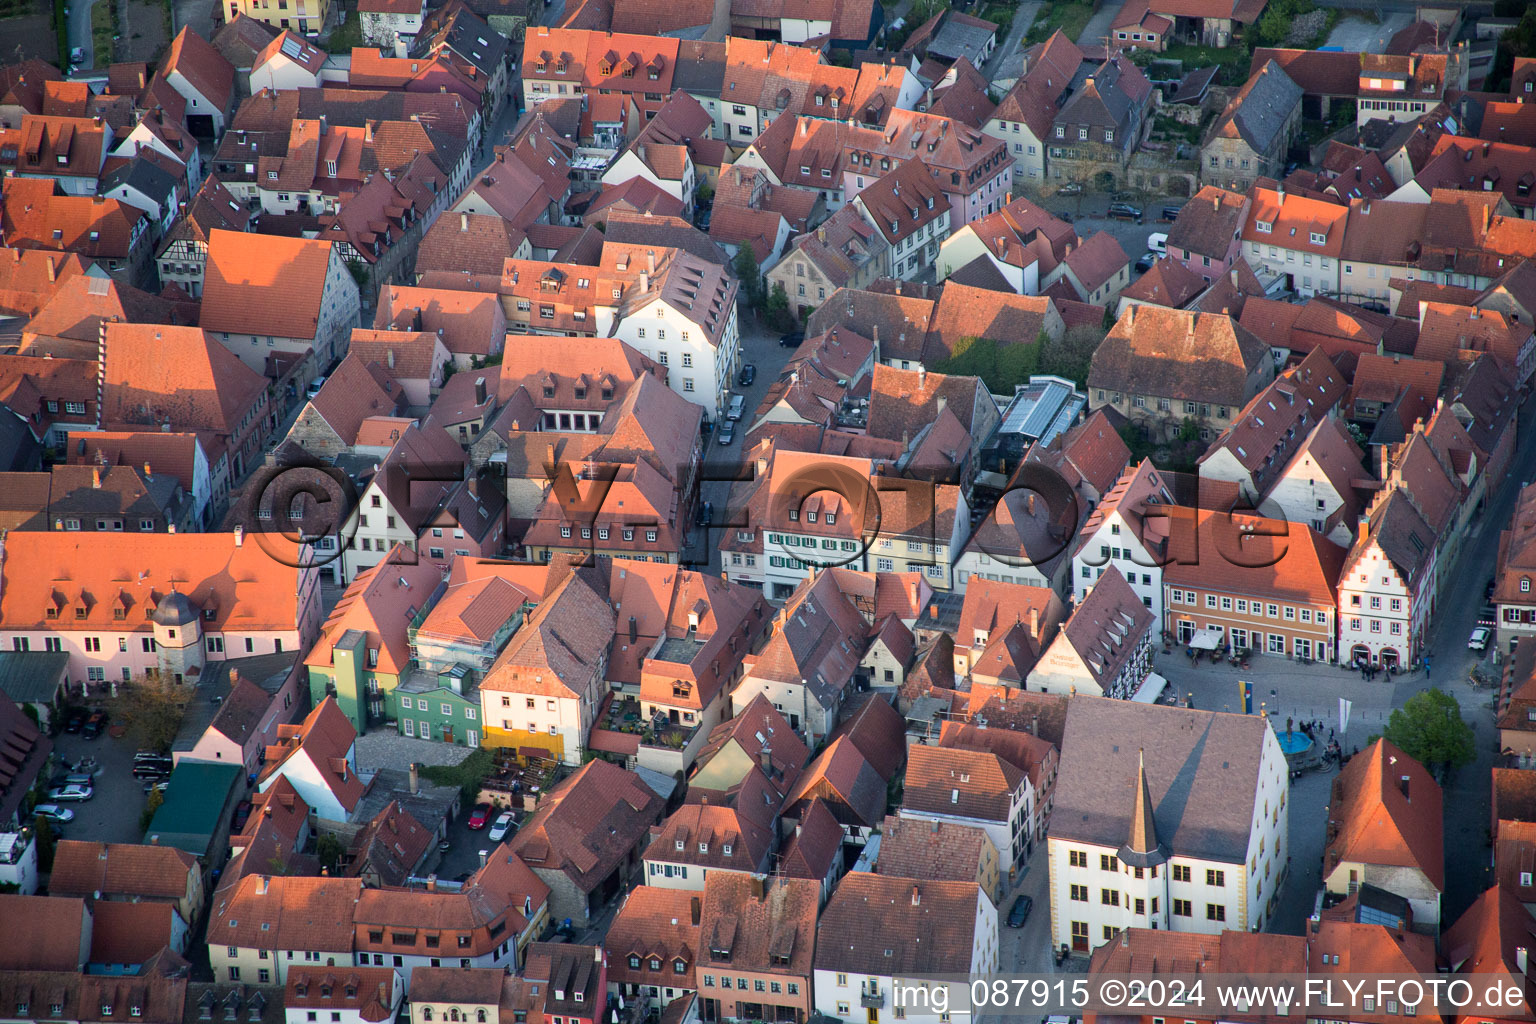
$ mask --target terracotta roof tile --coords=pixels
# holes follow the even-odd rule
[[[563,871],[576,887],[590,892],[643,840],[662,810],[663,801],[635,775],[602,760],[591,761],[547,793],[534,813],[506,845],[535,870]]]
[[[26,971],[30,970],[76,972],[82,968],[88,948],[87,933],[89,919],[84,899],[78,898],[8,894],[0,894],[0,918],[13,922],[28,921],[28,927],[0,930],[0,969],[7,971]]]
[[[1249,397],[1248,379],[1269,359],[1268,347],[1232,317],[1206,313],[1187,313],[1148,306],[1128,308],[1094,353],[1088,381],[1090,388],[1233,405],[1244,404]]]
[[[297,338],[315,338],[332,251],[332,242],[216,230],[210,233],[204,285],[202,323],[207,330]]]
[[[234,68],[212,45],[188,27],[183,29],[174,40],[161,68],[160,74],[168,75],[178,71],[217,111],[227,110],[233,97],[234,83]]]
[[[177,901],[188,897],[189,876],[198,870],[195,857],[174,847],[61,840],[57,846],[50,893],[86,897],[98,892],[103,896]]]
[[[1168,256],[1161,258],[1147,271],[1120,292],[1120,299],[1177,309],[1185,307],[1192,299],[1207,287],[1201,276],[1196,274],[1180,261]]]
[[[971,969],[978,902],[985,898],[975,882],[923,881],[857,872],[844,877],[821,915],[815,963],[816,969],[862,975],[963,973]],[[872,920],[880,921],[879,929],[869,928]]]
[[[642,885],[630,890],[610,925],[604,945],[610,951],[609,978],[613,984],[642,984],[656,977],[645,964],[652,957],[661,961],[669,979],[686,988],[695,988],[695,968],[701,936],[703,894],[695,891]],[[630,956],[637,956],[642,963],[638,969],[629,967]],[[674,964],[680,960],[685,967],[681,975],[675,971]]]
[[[780,873],[791,878],[824,879],[840,856],[844,834],[841,826],[825,802],[818,798],[810,801],[801,813],[794,834],[785,842],[780,855]]]
[[[178,922],[176,910],[171,904],[148,902],[126,902],[99,900],[93,905],[89,960],[93,963],[141,965],[177,943]]]
[[[353,943],[355,907],[363,888],[359,879],[249,874],[215,895],[208,925],[211,943],[244,948],[300,950],[326,952],[351,950]]]

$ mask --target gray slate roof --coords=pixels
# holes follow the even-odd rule
[[[1229,123],[1246,144],[1257,153],[1269,153],[1288,117],[1301,101],[1304,92],[1272,59],[1253,76],[1229,103],[1222,119],[1218,121],[1213,131],[1213,137],[1223,134]]]
[[[32,652],[0,651],[0,694],[19,704],[53,702],[65,680],[70,656],[62,652]]]
[[[1117,848],[1127,840],[1136,790],[1138,751],[1144,749],[1148,789],[1153,803],[1157,835],[1176,858],[1191,858],[1242,864],[1246,859],[1264,745],[1275,742],[1267,718],[1137,703],[1079,695],[1069,702],[1054,806],[1049,825],[1049,837]],[[1285,762],[1277,747],[1273,754],[1282,772]]]

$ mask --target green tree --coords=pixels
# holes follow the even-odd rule
[[[1041,350],[1039,372],[1068,378],[1081,386],[1086,384],[1094,351],[1103,340],[1106,332],[1088,325],[1079,325],[1064,332],[1060,339],[1052,339],[1042,332],[1039,342]]]
[[[335,876],[341,856],[347,851],[333,833],[324,833],[319,837],[316,847],[316,856],[320,863],[330,873]]]
[[[1536,56],[1536,7],[1521,3],[1520,20],[1515,27],[1501,37],[1496,48],[1494,60],[1487,77],[1485,88],[1505,93],[1509,89],[1514,59],[1518,57]]]
[[[1437,689],[1431,689],[1416,694],[1391,713],[1384,734],[1385,738],[1442,778],[1458,768],[1471,763],[1475,758],[1473,729],[1462,719],[1460,706],[1452,695]]]
[[[37,816],[35,820],[35,832],[38,849],[38,862],[39,870],[45,873],[51,871],[57,839],[57,835],[51,820],[43,816]]]
[[[909,21],[913,26],[921,25],[950,7],[950,0],[914,0],[909,15]]]
[[[184,715],[185,705],[174,692],[164,687],[142,680],[123,683],[119,713],[129,733],[141,748],[162,752],[168,751],[178,732]]]
[[[733,271],[741,283],[742,293],[750,308],[757,310],[761,308],[765,299],[761,270],[751,243],[743,243],[733,259]]]
[[[764,304],[763,315],[764,321],[771,330],[786,332],[792,330],[797,322],[795,316],[790,310],[788,296],[782,282],[775,282]]]
[[[141,831],[148,830],[158,809],[163,806],[164,800],[163,792],[157,787],[151,790],[146,800],[145,805],[140,814],[139,825]]]

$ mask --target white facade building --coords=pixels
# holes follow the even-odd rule
[[[1217,935],[1226,930],[1258,931],[1270,923],[1287,869],[1289,773],[1280,745],[1266,717],[1199,711],[1078,696],[1069,708],[1054,808],[1048,834],[1053,945],[1084,957],[1124,928],[1150,928]]]

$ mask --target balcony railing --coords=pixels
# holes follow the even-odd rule
[[[884,995],[879,989],[871,990],[866,989],[861,991],[860,1002],[861,1007],[868,1009],[882,1009],[885,1005],[886,1000]]]

